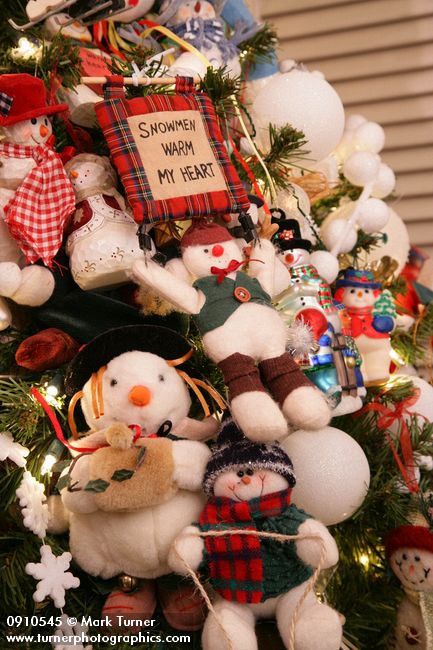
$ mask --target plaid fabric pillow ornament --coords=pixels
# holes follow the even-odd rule
[[[205,94],[197,92],[191,78],[176,77],[176,95],[155,94],[129,100],[125,99],[122,77],[111,77],[106,87],[106,99],[95,106],[96,115],[109,146],[113,162],[124,186],[137,223],[155,224],[171,220],[180,220],[244,212],[249,208],[249,200],[236,171],[230,161],[210,98]]]

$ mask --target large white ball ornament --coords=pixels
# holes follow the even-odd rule
[[[368,234],[377,232],[386,226],[390,217],[390,211],[388,205],[379,199],[373,198],[368,198],[363,204],[360,210],[358,221],[358,226]]]
[[[385,133],[383,128],[378,124],[374,122],[367,122],[360,125],[355,131],[353,139],[353,143],[356,150],[373,152],[374,153],[378,153],[382,150],[385,143]]]
[[[339,96],[329,83],[318,75],[304,70],[293,69],[271,79],[255,97],[252,107],[253,118],[260,138],[264,143],[268,143],[268,129],[270,124],[280,127],[289,124],[304,133],[307,140],[306,148],[310,151],[307,158],[317,161],[321,160],[334,150],[340,141],[343,133],[344,125],[344,108]]]
[[[393,209],[389,206],[389,219],[387,224],[379,232],[387,235],[387,243],[381,243],[373,248],[367,253],[364,251],[360,251],[358,260],[361,268],[366,264],[373,261],[378,260],[385,256],[389,256],[398,262],[397,275],[401,272],[407,260],[410,247],[409,233],[403,221]]]
[[[339,242],[341,237],[347,226],[347,221],[344,219],[339,219],[337,218],[331,221],[323,223],[320,232],[322,240],[326,247],[329,251],[333,249],[335,245]],[[351,251],[357,242],[357,232],[354,227],[350,227],[349,231],[345,234],[344,239],[341,243],[339,249],[339,253],[347,253]]]
[[[372,196],[381,199],[387,197],[393,190],[395,186],[396,180],[393,170],[387,165],[381,162],[378,172],[372,191]]]
[[[339,263],[337,258],[328,251],[320,250],[316,250],[310,256],[310,262],[316,269],[318,273],[324,280],[330,284],[333,283],[337,276],[339,271]]]
[[[327,525],[336,524],[349,518],[362,504],[367,493],[370,481],[370,471],[367,459],[360,445],[348,434],[336,428],[327,426],[318,431],[297,430],[282,442],[282,446],[293,462],[296,481],[292,494],[293,503]]]
[[[353,185],[360,186],[365,186],[366,184],[374,181],[378,174],[380,165],[380,157],[376,154],[366,151],[356,151],[349,156],[344,163],[343,170],[345,176]]]

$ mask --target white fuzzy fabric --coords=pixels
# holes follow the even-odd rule
[[[211,453],[208,447],[199,442],[186,440],[181,440],[172,442],[172,454],[175,467],[173,479],[181,489],[193,491],[197,491],[201,490],[201,484],[206,468],[207,463],[211,455]]]
[[[321,391],[314,387],[302,386],[292,391],[286,398],[282,406],[282,411],[293,425],[307,429],[320,429],[328,424],[331,418],[330,410],[324,395]]]

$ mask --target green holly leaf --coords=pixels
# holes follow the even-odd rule
[[[84,488],[84,490],[89,492],[96,493],[100,493],[106,491],[106,490],[110,485],[110,483],[102,479],[98,479],[90,481],[89,481]]]
[[[134,474],[134,470],[126,469],[119,469],[121,470],[116,470],[111,477],[112,480],[120,482],[130,479]]]
[[[71,475],[69,474],[63,475],[65,476],[60,477],[56,484],[56,488],[59,492],[63,489],[69,486],[71,482]]]

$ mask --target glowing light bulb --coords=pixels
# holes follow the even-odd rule
[[[368,569],[370,563],[370,559],[368,555],[366,554],[361,554],[359,558],[359,563],[366,569]]]
[[[43,464],[41,468],[41,473],[42,475],[51,474],[51,471],[53,467],[57,461],[57,457],[51,453],[47,453],[44,460]]]

